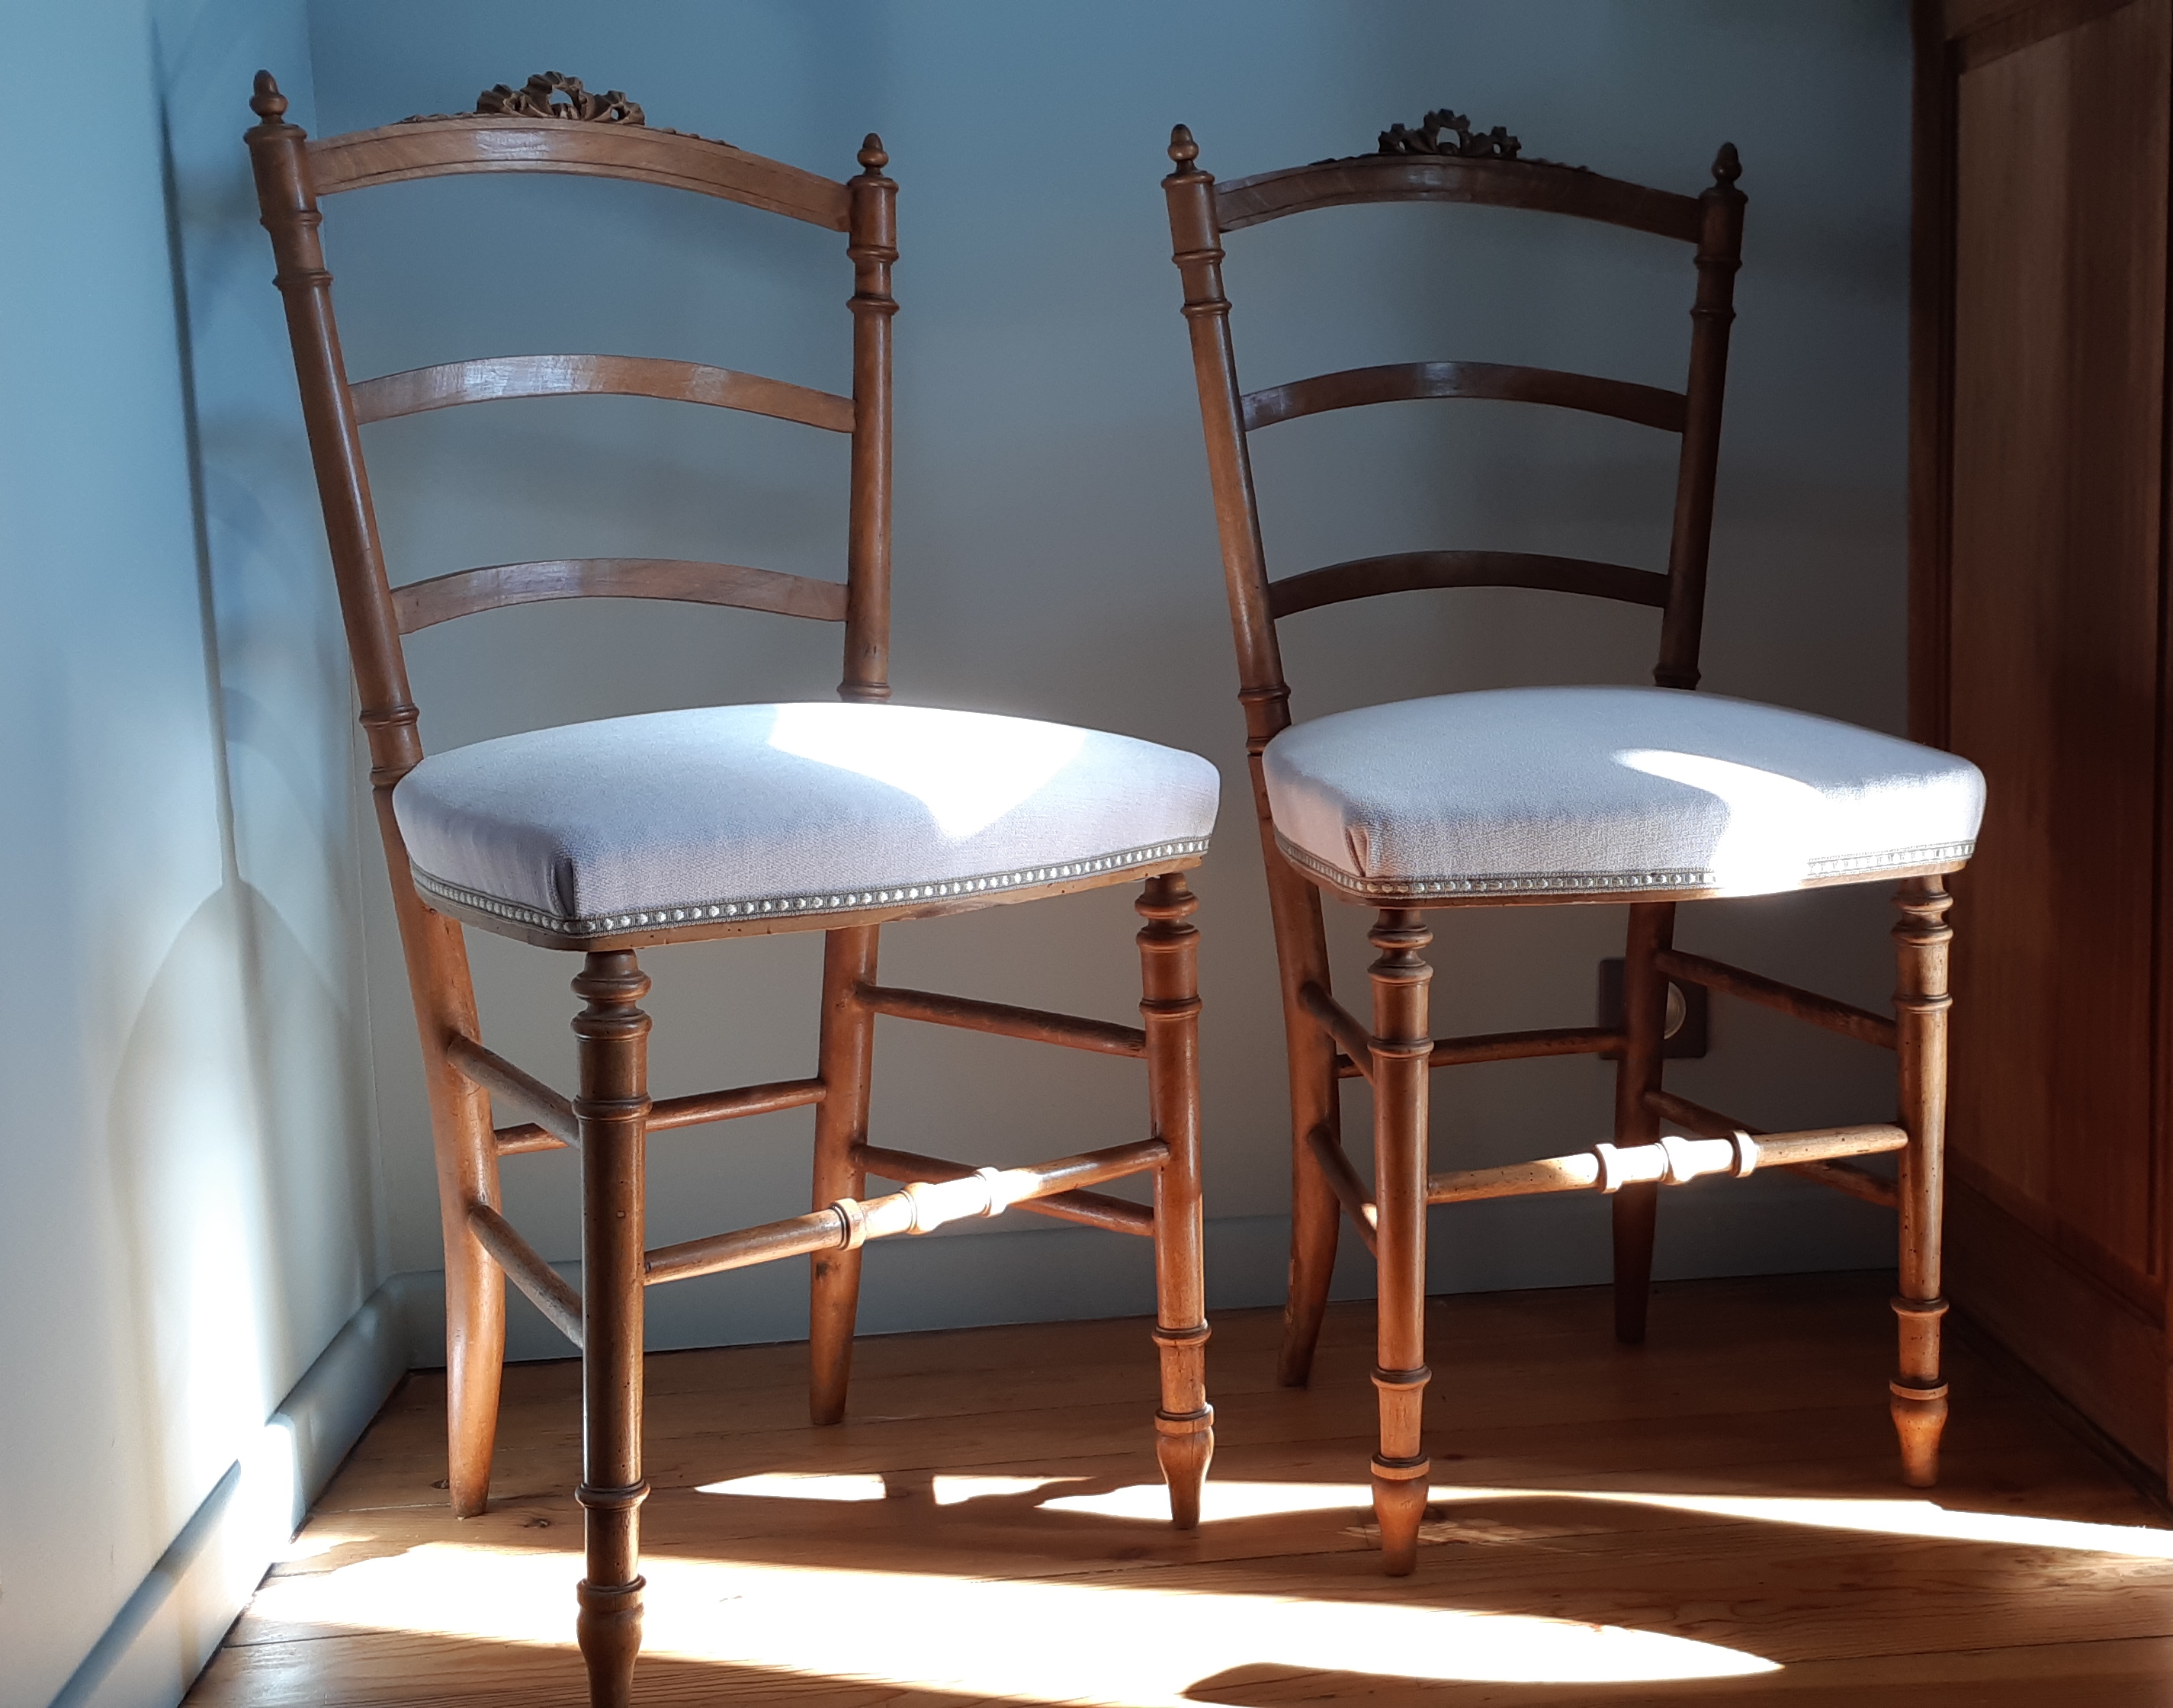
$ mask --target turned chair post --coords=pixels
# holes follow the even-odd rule
[[[1625,1043],[1617,1069],[1614,1142],[1620,1146],[1649,1145],[1659,1136],[1658,1118],[1647,1100],[1661,1088],[1668,981],[1655,965],[1657,956],[1672,946],[1675,905],[1658,902],[1631,906],[1623,970],[1622,1003]],[[1624,1185],[1612,1198],[1613,1268],[1615,1335],[1621,1344],[1637,1344],[1645,1339],[1660,1183],[1642,1182]]]
[[[825,1090],[816,1112],[812,1210],[865,1196],[865,1173],[855,1152],[866,1142],[876,1014],[860,994],[877,980],[878,927],[849,927],[825,934],[817,1072]],[[847,1402],[863,1250],[858,1246],[815,1253],[811,1260],[810,1414],[817,1425],[840,1423]]]
[[[1746,196],[1736,186],[1742,170],[1735,146],[1724,143],[1713,163],[1714,182],[1701,193],[1690,353],[1685,391],[1685,414],[1659,655],[1653,677],[1658,687],[1693,690],[1700,680],[1699,660],[1728,348],[1734,316],[1733,294],[1740,259]]]
[[[1298,994],[1308,983],[1331,989],[1320,893],[1279,856],[1260,758],[1269,742],[1292,722],[1268,586],[1221,266],[1224,258],[1214,199],[1214,179],[1197,165],[1198,148],[1186,127],[1174,128],[1169,151],[1174,170],[1163,180],[1196,378],[1240,673],[1240,695],[1246,720],[1249,783],[1264,851],[1282,991],[1292,1125],[1292,1244],[1278,1378],[1286,1386],[1307,1382],[1331,1285],[1341,1213],[1327,1178],[1309,1152],[1308,1135],[1319,1129],[1341,1142],[1334,1045],[1306,1014]]]
[[[1373,994],[1372,1034],[1369,1040],[1374,1102],[1376,1231],[1378,1252],[1376,1382],[1379,1405],[1379,1447],[1371,1463],[1373,1500],[1386,1571],[1405,1576],[1415,1568],[1418,1530],[1426,1503],[1430,1463],[1422,1441],[1422,1404],[1429,1377],[1424,1347],[1428,1118],[1432,1049],[1428,1004],[1432,968],[1421,954],[1433,936],[1420,911],[1384,908],[1368,938],[1381,953],[1369,967]]]
[[[639,1511],[649,1491],[642,1470],[642,1368],[644,1272],[644,1158],[647,1117],[646,1044],[651,1021],[638,1005],[650,986],[631,951],[588,953],[572,989],[587,1005],[572,1024],[579,1041],[579,1095],[573,1101],[582,1151],[583,1470],[575,1496],[584,1511],[586,1571],[579,1589],[578,1641],[589,1671],[592,1708],[627,1708],[640,1639],[643,1581],[639,1570]]]
[[[898,259],[895,183],[881,170],[889,161],[878,136],[870,132],[856,158],[863,170],[847,182],[848,256],[855,267],[855,287],[849,304],[853,321],[854,409],[848,525],[848,583],[844,669],[838,692],[846,700],[884,701],[890,698],[887,670],[891,578],[892,413],[892,322],[898,306],[892,294],[891,268]]]
[[[439,1188],[446,1282],[449,1495],[456,1515],[478,1516],[486,1507],[504,1350],[504,1276],[472,1232],[467,1212],[498,1203],[498,1160],[488,1095],[452,1068],[445,1052],[450,1040],[478,1036],[475,999],[460,926],[421,904],[391,806],[392,789],[423,757],[417,722],[331,295],[305,132],[285,120],[288,103],[268,74],[259,73],[250,106],[260,121],[246,132],[263,225],[270,237],[295,364],[299,395],[371,762],[370,780],[421,1044]]]
[[[1890,1405],[1901,1447],[1904,1479],[1910,1486],[1929,1487],[1937,1482],[1940,1441],[1948,1413],[1948,1387],[1941,1372],[1941,1322],[1948,1306],[1941,1293],[1943,1177],[1950,946],[1954,933],[1944,917],[1953,901],[1940,877],[1907,880],[1895,899],[1902,918],[1894,928],[1899,976],[1895,999],[1901,1118],[1910,1141],[1899,1157],[1900,1287],[1894,1305],[1899,1327],[1899,1355]]]
[[[1198,1527],[1201,1492],[1213,1452],[1213,1411],[1206,1398],[1205,1352],[1211,1331],[1205,1315],[1199,1102],[1195,1092],[1199,1067],[1198,930],[1189,921],[1198,905],[1181,871],[1151,877],[1134,906],[1147,923],[1136,935],[1141,956],[1143,1017],[1153,1136],[1168,1145],[1168,1159],[1153,1177],[1153,1203],[1157,1312],[1153,1337],[1159,1349],[1161,1403],[1156,1416],[1157,1458],[1170,1492],[1173,1523],[1183,1531]]]

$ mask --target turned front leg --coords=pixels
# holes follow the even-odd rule
[[[640,1638],[643,1580],[639,1571],[639,1510],[649,1490],[641,1468],[645,1123],[650,1109],[644,1061],[650,1019],[637,1004],[650,986],[630,951],[590,952],[573,989],[588,1005],[573,1024],[580,1043],[580,1094],[573,1105],[580,1135],[583,1188],[583,1472],[576,1498],[584,1510],[586,1571],[579,1590],[578,1641],[588,1668],[591,1708],[628,1708]]]
[[[1901,1118],[1911,1141],[1900,1156],[1900,1294],[1892,1303],[1899,1321],[1899,1371],[1890,1384],[1890,1409],[1900,1440],[1903,1479],[1910,1487],[1931,1487],[1938,1479],[1939,1445],[1948,1414],[1948,1388],[1941,1370],[1941,1320],[1948,1307],[1941,1294],[1943,1177],[1949,952],[1953,932],[1944,919],[1953,901],[1938,876],[1906,881],[1895,901],[1903,917],[1894,929],[1899,967],[1896,1010]]]
[[[1431,1043],[1428,991],[1432,970],[1421,955],[1432,935],[1416,910],[1383,909],[1368,938],[1382,952],[1370,969],[1373,994],[1373,1032],[1370,1043],[1374,1100],[1376,1232],[1378,1258],[1375,1382],[1378,1390],[1380,1444],[1372,1466],[1373,1502],[1387,1573],[1406,1576],[1415,1568],[1418,1532],[1426,1500],[1430,1463],[1422,1447],[1421,1406],[1430,1374],[1424,1361],[1427,1138]]]
[[[1198,1046],[1197,930],[1189,921],[1197,905],[1181,872],[1151,877],[1135,908],[1149,923],[1137,934],[1142,963],[1143,1013],[1153,1132],[1169,1146],[1168,1160],[1155,1177],[1153,1191],[1157,1317],[1154,1338],[1160,1350],[1161,1404],[1156,1416],[1158,1459],[1168,1488],[1173,1524],[1181,1530],[1197,1528],[1203,1484],[1213,1452],[1212,1409],[1206,1398],[1205,1355],[1210,1330],[1205,1317]]]

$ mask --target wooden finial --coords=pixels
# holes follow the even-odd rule
[[[1199,146],[1186,125],[1179,124],[1173,127],[1167,154],[1180,172],[1192,170],[1199,154]]]
[[[281,93],[272,75],[267,70],[260,70],[255,74],[254,92],[250,105],[252,111],[267,124],[281,122],[288,107],[288,101]]]
[[[871,173],[878,172],[888,164],[889,158],[877,133],[870,132],[866,136],[856,158],[858,163],[864,170]]]
[[[1736,145],[1725,142],[1719,148],[1712,167],[1712,174],[1716,185],[1723,188],[1732,187],[1741,175],[1741,165]]]

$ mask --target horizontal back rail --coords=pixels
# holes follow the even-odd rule
[[[591,355],[530,355],[484,358],[416,369],[354,383],[351,388],[358,422],[365,424],[442,408],[489,401],[574,395],[636,396],[744,411],[849,434],[855,429],[853,400],[768,378],[693,363],[663,358]]]
[[[1497,206],[1567,214],[1696,244],[1701,234],[1702,212],[1696,198],[1638,186],[1577,168],[1536,161],[1438,156],[1376,155],[1329,160],[1216,184],[1214,190],[1217,225],[1227,233],[1302,212],[1332,206],[1393,202],[1431,201]]]
[[[848,227],[848,192],[844,184],[691,134],[644,126],[477,115],[427,118],[312,140],[307,145],[313,188],[321,196],[396,182],[453,175],[491,172],[538,172],[629,180],[714,196],[842,232]]]
[[[845,585],[745,566],[654,558],[596,558],[520,563],[464,570],[395,588],[391,595],[399,632],[404,635],[453,619],[499,607],[555,600],[590,597],[645,598],[723,606],[832,622],[844,622],[848,608]]]
[[[1311,609],[1386,593],[1439,588],[1510,586],[1598,596],[1663,609],[1667,604],[1668,579],[1664,574],[1594,561],[1509,552],[1440,551],[1397,554],[1349,561],[1269,584],[1270,614],[1277,619]]]
[[[1683,430],[1687,403],[1683,393],[1599,377],[1524,366],[1464,362],[1429,362],[1381,365],[1318,375],[1245,395],[1241,399],[1243,424],[1248,431],[1315,413],[1387,401],[1436,399],[1474,399],[1536,403],[1583,411],[1679,434]]]

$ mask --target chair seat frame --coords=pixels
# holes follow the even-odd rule
[[[1942,880],[1960,861],[1830,879],[1827,885],[1897,880],[1899,986],[1892,1019],[1673,947],[1677,905],[1715,891],[1442,894],[1383,905],[1289,855],[1274,826],[1261,756],[1291,719],[1275,624],[1297,613],[1374,594],[1478,585],[1516,586],[1614,599],[1661,612],[1657,686],[1696,688],[1728,341],[1745,204],[1735,148],[1721,148],[1710,187],[1694,197],[1629,184],[1577,168],[1522,158],[1518,140],[1442,110],[1382,134],[1379,152],[1219,183],[1198,164],[1199,148],[1186,127],[1173,129],[1164,190],[1189,336],[1236,646],[1251,773],[1281,976],[1292,1118],[1292,1250],[1279,1375],[1290,1386],[1308,1381],[1345,1217],[1377,1260],[1380,1434],[1372,1482],[1385,1569],[1396,1576],[1413,1571],[1431,1465],[1422,1441],[1426,1210],[1436,1204],[1577,1190],[1612,1199],[1615,1335],[1627,1344],[1645,1338],[1659,1188],[1773,1167],[1899,1212],[1898,1369],[1888,1393],[1906,1484],[1933,1484],[1949,1399],[1940,1369],[1940,1249],[1950,902]],[[1686,386],[1681,393],[1547,369],[1443,361],[1388,364],[1240,391],[1222,274],[1225,233],[1326,207],[1394,201],[1486,204],[1607,223],[1694,245],[1696,283]],[[1681,452],[1666,572],[1516,552],[1414,551],[1269,579],[1248,448],[1249,433],[1319,411],[1412,398],[1481,398],[1576,408],[1680,434]],[[1669,981],[1696,983],[1897,1053],[1901,1113],[1895,1122],[1771,1134],[1665,1091],[1660,1077]],[[1428,912],[1438,908],[1629,904],[1622,1023],[1436,1039],[1429,1030]],[[1570,1054],[1611,1054],[1618,1059],[1613,1137],[1590,1150],[1495,1167],[1429,1172],[1427,1140],[1431,1074],[1443,1066]],[[1346,1010],[1331,993],[1322,893],[1375,908],[1370,1022]],[[1338,1082],[1360,1075],[1373,1091],[1373,1186],[1367,1188],[1342,1143]],[[1883,1152],[1898,1158],[1893,1180],[1852,1160]]]
[[[1154,1241],[1161,1390],[1154,1436],[1177,1527],[1194,1528],[1214,1441],[1205,1379],[1195,908],[1184,874],[1200,863],[1195,842],[1132,867],[996,891],[785,917],[695,920],[580,935],[420,894],[392,806],[394,788],[423,757],[400,639],[435,622],[542,598],[638,596],[738,606],[843,624],[845,700],[887,700],[895,186],[880,139],[866,137],[857,176],[843,184],[687,133],[649,128],[638,105],[552,73],[484,93],[477,114],[431,117],[313,142],[289,121],[274,79],[258,73],[247,140],[275,259],[371,759],[370,781],[420,1037],[436,1157],[446,1270],[450,1503],[463,1517],[486,1510],[505,1341],[504,1281],[509,1276],[582,1355],[585,1564],[575,1624],[596,1708],[628,1705],[640,1642],[643,1298],[647,1287],[795,1256],[811,1259],[811,1417],[833,1425],[844,1416],[863,1250],[868,1243],[1017,1209]],[[320,235],[320,196],[444,174],[550,171],[628,180],[705,193],[844,233],[853,271],[854,390],[849,398],[696,364],[593,355],[487,358],[350,383],[338,340]],[[496,398],[609,392],[736,408],[852,436],[846,579],[840,585],[741,566],[629,558],[497,564],[393,589],[386,574],[359,429],[365,423]],[[984,1167],[867,1142],[875,1021],[884,1016],[1145,1061],[1148,1138],[1015,1167]],[[1134,1026],[878,983],[880,927],[1135,881],[1140,877],[1141,1025]],[[640,950],[780,930],[825,932],[816,1074],[660,1101],[649,1094]],[[650,1134],[804,1106],[815,1111],[812,1209],[807,1214],[661,1247],[644,1246],[644,1170]],[[580,955],[577,1091],[567,1096],[483,1044],[463,924]],[[499,1171],[504,1159],[569,1147],[581,1156],[581,1286],[569,1285],[504,1216]],[[1151,1183],[1151,1206],[1093,1189],[1143,1175]],[[871,1196],[870,1177],[900,1185]]]

